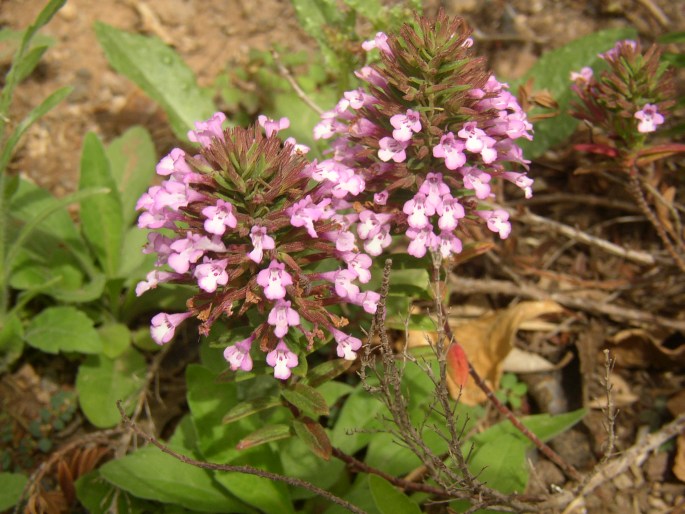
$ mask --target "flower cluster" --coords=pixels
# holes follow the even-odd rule
[[[340,234],[352,243],[357,237],[366,254],[377,257],[391,244],[392,234],[404,233],[409,241],[407,252],[420,259],[429,251],[438,252],[445,258],[462,251],[462,238],[468,224],[483,223],[504,240],[511,230],[507,212],[484,203],[493,197],[491,185],[496,178],[512,182],[529,198],[532,194],[532,179],[514,168],[528,165],[516,140],[520,138],[531,139],[532,126],[506,84],[501,83],[487,71],[483,59],[473,56],[470,30],[461,18],[451,20],[442,12],[432,21],[418,17],[414,28],[406,23],[397,36],[380,33],[362,46],[368,51],[379,51],[379,61],[355,73],[365,84],[360,88],[346,93],[333,109],[325,113],[314,130],[314,138],[331,140],[328,158],[311,165],[311,177],[328,190],[333,208],[346,214],[344,218],[347,229]]]
[[[579,72],[571,73],[572,87],[580,99],[574,106],[574,116],[604,130],[610,138],[616,142],[616,149],[629,150],[637,148],[643,144],[646,134],[653,132],[665,121],[664,115],[674,104],[673,98],[675,91],[671,70],[666,70],[660,62],[660,52],[656,44],[644,52],[639,42],[631,40],[624,40],[616,43],[613,48],[599,56],[609,67],[596,77],[591,68],[585,67]]]
[[[199,154],[192,156],[177,147],[158,163],[156,170],[165,180],[149,189],[139,200],[139,227],[151,230],[145,252],[157,254],[157,268],[135,289],[139,295],[163,282],[193,283],[200,291],[187,301],[188,312],[175,314],[161,313],[152,318],[151,336],[159,344],[170,342],[179,324],[192,316],[201,321],[200,332],[206,336],[214,322],[222,316],[235,324],[249,316],[254,328],[251,336],[226,348],[224,355],[233,370],[251,370],[253,365],[251,351],[254,346],[266,353],[266,361],[278,379],[287,379],[298,364],[298,355],[313,348],[316,340],[325,340],[327,331],[335,340],[339,357],[354,359],[362,341],[340,330],[348,323],[346,319],[330,312],[329,306],[344,303],[358,305],[370,313],[375,312],[379,295],[372,291],[362,292],[357,284],[370,281],[370,258],[339,239],[345,223],[332,208],[327,188],[310,185],[310,167],[303,154],[309,149],[290,140],[283,142],[276,134],[290,123],[285,118],[277,121],[259,117],[265,134],[258,127],[222,129],[225,115],[217,113],[209,121],[196,123],[196,129],[189,132],[189,140],[200,144]]]

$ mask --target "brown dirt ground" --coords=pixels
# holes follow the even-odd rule
[[[201,85],[211,85],[218,74],[229,67],[245,65],[250,49],[268,50],[275,43],[292,50],[312,49],[314,44],[299,28],[290,2],[283,0],[121,0],[103,1],[71,0],[44,31],[58,42],[48,53],[37,71],[19,88],[11,119],[19,119],[42,98],[62,85],[75,85],[74,94],[31,128],[10,168],[60,195],[75,190],[82,137],[92,130],[108,141],[136,123],[151,128],[159,154],[174,143],[165,125],[163,113],[130,82],[109,68],[91,28],[97,19],[129,31],[157,35],[174,47],[196,73]],[[449,14],[463,14],[475,29],[479,47],[489,56],[492,68],[500,76],[513,78],[522,75],[543,51],[603,28],[633,25],[647,42],[664,33],[685,29],[685,2],[664,0],[447,0],[426,2],[428,13],[442,5]],[[521,229],[520,245],[534,237],[540,241],[517,261],[505,255],[514,243],[510,240],[497,257],[473,268],[478,275],[502,279],[502,271],[492,271],[501,263],[515,275],[537,280],[538,289],[572,291],[584,286],[587,298],[607,301],[611,280],[642,281],[638,289],[618,296],[624,307],[639,308],[649,301],[649,312],[683,320],[683,285],[673,268],[655,272],[648,284],[640,268],[583,248],[566,252],[545,275],[538,265],[566,240]],[[630,347],[616,371],[622,395],[618,432],[618,450],[628,448],[645,428],[656,429],[668,419],[667,400],[675,413],[685,410],[677,395],[685,386],[682,365],[669,361],[668,352],[683,354],[683,334],[662,327],[632,335],[641,340]],[[651,454],[643,466],[636,467],[603,485],[588,502],[588,511],[600,513],[684,512],[685,486],[672,473],[674,450]],[[564,386],[571,406],[602,395],[599,378],[604,374],[601,349],[609,338],[634,325],[587,314],[579,314],[576,325],[545,341],[529,340],[526,344],[553,360],[572,347],[579,360],[565,376]],[[601,411],[594,409],[584,425],[556,441],[556,450],[584,471],[596,462],[606,438]],[[579,179],[570,190],[558,172],[582,165],[573,159],[562,163],[563,156],[540,163],[538,170],[559,191],[584,191],[598,197],[611,195],[611,184]],[[18,29],[27,26],[45,2],[41,0],[0,0],[0,25]],[[538,204],[542,213],[566,218],[567,223],[586,227],[602,221],[598,210],[588,210],[578,204],[550,206],[543,198]],[[643,249],[659,251],[659,243],[644,233],[616,229],[601,233],[605,237],[641,244]],[[564,481],[555,466],[539,461],[533,486],[546,491],[550,484]],[[668,353],[659,369],[647,368],[644,361],[660,351]],[[483,295],[461,295],[459,302],[483,303]],[[571,282],[570,277],[587,280],[582,284]],[[0,71],[8,64],[0,62]]]

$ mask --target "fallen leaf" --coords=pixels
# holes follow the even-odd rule
[[[666,347],[661,339],[644,329],[629,329],[618,332],[607,341],[613,345],[612,352],[618,365],[622,367],[635,368],[647,368],[652,367],[661,369],[678,368],[685,366],[685,344],[682,343],[675,348]]]
[[[546,359],[537,354],[516,348],[513,348],[503,361],[503,370],[508,372],[517,373],[532,373],[557,370],[557,366]]]
[[[674,474],[680,481],[685,482],[685,434],[680,434],[677,439],[677,450],[674,462],[673,469]]]
[[[504,361],[513,348],[516,333],[523,324],[547,314],[558,314],[565,310],[554,301],[523,302],[506,309],[485,314],[477,319],[460,324],[451,325],[456,340],[465,353],[469,361],[491,388],[497,389],[503,370]],[[451,395],[455,398],[461,396],[461,401],[468,405],[474,405],[486,402],[487,398],[470,376],[462,389],[448,374],[447,381]],[[436,332],[409,331],[407,342],[408,348],[430,344],[438,338]]]

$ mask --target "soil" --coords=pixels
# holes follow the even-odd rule
[[[200,85],[211,86],[222,71],[248,63],[251,49],[268,50],[275,44],[292,51],[310,51],[317,45],[299,27],[289,0],[118,0],[104,1],[70,0],[43,32],[57,40],[34,74],[20,86],[9,118],[19,120],[40,100],[59,87],[71,84],[75,89],[68,99],[30,128],[10,168],[60,196],[76,189],[83,134],[91,130],[108,142],[133,125],[140,124],[151,130],[159,156],[175,143],[162,111],[127,79],[109,67],[92,30],[97,19],[119,28],[142,34],[154,34],[173,46],[197,75]],[[554,441],[555,450],[585,472],[600,460],[606,445],[605,417],[600,409],[605,361],[601,350],[611,343],[618,360],[614,374],[615,393],[621,411],[617,423],[617,452],[629,448],[645,431],[656,430],[685,409],[681,392],[685,386],[684,331],[658,322],[640,325],[624,317],[578,308],[570,324],[543,341],[528,337],[518,343],[554,361],[571,351],[575,360],[553,379],[569,408],[594,405],[584,424]],[[499,77],[514,78],[521,76],[543,52],[600,29],[631,26],[649,43],[666,32],[685,30],[685,3],[671,0],[449,0],[425,2],[428,14],[442,5],[450,15],[463,15],[474,29],[478,47],[489,57],[492,68]],[[644,268],[578,244],[555,257],[555,250],[568,240],[539,226],[517,225],[518,237],[510,239],[489,258],[467,266],[460,273],[498,281],[514,278],[535,281],[538,292],[558,291],[599,303],[612,302],[625,312],[631,309],[685,323],[685,293],[682,278],[674,267],[664,263],[643,276]],[[629,202],[629,197],[614,196],[610,181],[582,176],[569,180],[573,171],[588,164],[564,152],[551,153],[532,165],[531,175],[543,180],[549,194],[538,196],[531,205],[534,212],[586,229],[618,216],[635,216],[635,210],[610,207],[611,200]],[[590,513],[684,512],[685,486],[673,473],[675,444],[664,451],[651,453],[644,462],[606,482],[585,504]],[[626,226],[620,222],[592,233],[667,258],[645,220]],[[0,27],[26,28],[45,3],[41,0],[0,0]],[[23,367],[12,374],[13,387],[3,386],[0,397],[24,391],[13,403],[24,401],[26,392],[45,390],[45,382],[37,371]],[[532,492],[549,491],[551,484],[562,485],[564,476],[549,461],[536,461]],[[465,294],[453,299],[461,305],[505,307],[512,299],[485,289],[479,294]],[[549,400],[534,395],[536,377],[529,378],[529,409],[545,410]],[[588,194],[588,203],[570,202],[562,194],[574,191]],[[34,367],[43,371],[47,366],[39,361]],[[630,286],[613,290],[617,283]],[[6,56],[0,70],[7,70]]]

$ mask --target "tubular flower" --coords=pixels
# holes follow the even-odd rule
[[[604,131],[612,143],[611,154],[624,155],[643,148],[648,135],[662,125],[675,104],[676,90],[673,77],[673,70],[663,66],[661,59],[661,52],[655,44],[644,50],[639,42],[631,40],[618,41],[613,48],[599,55],[606,63],[607,69],[598,74],[594,74],[591,68],[583,68],[580,73],[571,73],[573,83],[571,88],[577,95],[577,100],[572,106],[572,115],[577,118],[583,120]]]
[[[420,259],[430,251],[446,258],[462,251],[462,240],[469,224],[482,223],[502,238],[509,237],[510,225],[500,209],[487,210],[479,201],[492,199],[490,182],[499,179],[514,184],[529,198],[532,193],[532,182],[525,173],[527,163],[516,140],[520,138],[531,139],[532,126],[514,96],[486,68],[483,59],[474,57],[469,29],[461,18],[450,19],[441,11],[434,21],[418,17],[414,26],[405,24],[397,34],[378,34],[362,46],[366,50],[378,49],[379,61],[356,72],[364,84],[357,94],[366,101],[358,102],[354,109],[327,111],[315,132],[315,137],[330,139],[332,151],[328,161],[320,164],[311,177],[321,183],[340,181],[344,173],[358,178],[365,187],[332,189],[330,208],[338,212],[357,214],[350,227],[367,254],[377,257],[390,246],[393,234],[404,234],[408,240],[408,253]],[[343,354],[350,355],[350,349],[339,347]],[[347,289],[344,298],[353,298],[352,292]],[[349,96],[339,101],[338,106],[349,100]]]
[[[288,120],[260,119],[262,127],[221,129],[225,116],[218,112],[209,121],[196,123],[188,138],[201,146],[195,156],[177,148],[160,161],[156,171],[166,180],[147,191],[138,202],[140,227],[152,229],[144,252],[157,254],[156,269],[135,289],[139,295],[163,282],[194,284],[198,290],[187,302],[188,312],[174,314],[161,313],[152,318],[152,338],[160,345],[173,339],[177,327],[186,319],[194,317],[200,321],[199,333],[207,335],[215,322],[220,319],[233,327],[245,326],[248,312],[253,325],[251,337],[227,346],[224,356],[230,369],[247,371],[253,368],[253,353],[264,352],[275,377],[284,380],[290,377],[299,360],[319,342],[327,340],[326,331],[337,341],[344,335],[350,340],[342,354],[348,359],[358,347],[355,338],[339,330],[349,322],[328,308],[337,304],[355,305],[367,312],[375,312],[379,296],[372,291],[362,292],[357,283],[369,283],[371,258],[358,249],[349,228],[350,221],[331,208],[331,195],[345,196],[363,191],[363,178],[350,168],[309,163],[295,141],[282,142],[276,132],[288,126]],[[350,104],[358,108],[373,100],[362,91],[348,94]],[[310,180],[314,172],[321,173],[320,183]],[[321,272],[322,261],[334,271]]]

